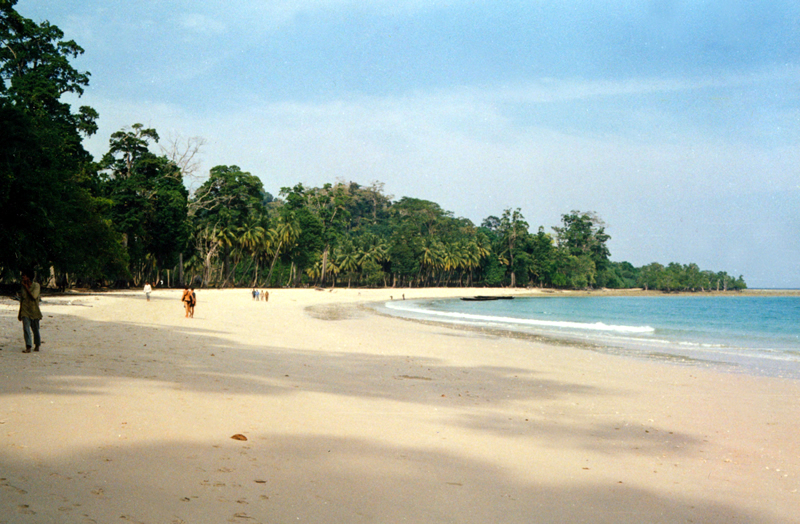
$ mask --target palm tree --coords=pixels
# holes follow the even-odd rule
[[[378,263],[384,262],[387,258],[388,254],[388,245],[386,241],[372,234],[364,234],[360,246],[360,254],[358,262],[361,267],[366,262],[370,261]]]
[[[427,238],[422,247],[422,252],[420,260],[420,273],[423,269],[427,270],[426,280],[430,280],[437,269],[443,267],[444,245],[434,238]]]
[[[184,271],[191,275],[189,281],[193,281],[198,274],[203,274],[205,267],[203,259],[199,252],[195,252],[184,264]]]
[[[342,245],[334,249],[335,255],[335,262],[338,266],[340,270],[348,273],[348,288],[350,287],[352,275],[359,269],[359,252],[351,240],[347,239]]]
[[[481,232],[478,232],[474,241],[477,249],[477,254],[481,260],[488,257],[491,253],[491,242],[487,235]]]
[[[310,279],[315,280],[319,278],[321,274],[322,261],[318,259],[315,263],[306,269],[306,273]]]
[[[450,276],[452,273],[462,268],[464,261],[464,256],[462,252],[462,243],[449,243],[444,246],[444,250],[442,260],[442,267],[446,278],[445,285],[449,285]]]
[[[275,264],[281,252],[281,249],[285,247],[289,248],[294,244],[302,231],[297,223],[293,212],[289,212],[284,218],[282,216],[272,234],[277,241],[272,261],[267,279],[267,285],[269,285]]]
[[[231,255],[238,245],[238,227],[231,225],[225,225],[216,230],[216,239],[222,249],[224,254],[223,263],[223,278],[222,287],[224,287],[229,281],[233,271],[231,268]]]
[[[268,263],[273,255],[277,243],[275,230],[265,228],[262,236],[259,242],[254,249],[255,267],[255,274],[253,283],[253,287],[257,286],[260,266],[261,268],[261,262]]]
[[[248,251],[255,264],[255,274],[252,286],[256,286],[258,275],[259,250],[263,244],[266,234],[266,230],[259,224],[257,220],[249,220],[241,229],[238,241],[244,250]]]
[[[463,263],[464,267],[467,271],[467,285],[471,285],[472,275],[475,268],[479,267],[481,259],[481,249],[478,244],[477,240],[473,239],[463,246]]]
[[[318,280],[321,276],[322,272],[322,259],[315,262],[312,266],[306,269],[306,273],[310,279],[314,280]],[[339,267],[335,262],[328,260],[326,264],[326,272],[333,275],[333,287],[335,287],[336,280],[336,276],[339,272]]]
[[[528,225],[521,213],[519,208],[513,211],[509,208],[504,211],[500,221],[499,231],[503,248],[502,249],[503,254],[507,256],[511,280],[511,287],[516,287],[516,276],[514,270],[514,260],[518,246],[519,241],[528,233]]]

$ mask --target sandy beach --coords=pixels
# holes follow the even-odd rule
[[[42,353],[24,354],[16,301],[0,299],[0,524],[11,523],[513,523],[800,523],[800,381],[730,374],[696,367],[635,360],[591,351],[375,315],[360,304],[391,299],[505,293],[486,289],[270,290],[270,302],[254,302],[246,290],[199,290],[195,319],[185,319],[179,290],[155,290],[149,303],[139,291],[49,296],[42,303]]]

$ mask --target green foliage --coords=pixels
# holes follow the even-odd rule
[[[386,284],[386,274],[378,263],[372,260],[368,260],[364,262],[362,267],[364,282],[367,287],[379,287]]]
[[[14,273],[24,267],[54,268],[56,274],[77,273],[86,281],[117,277],[124,273],[124,256],[119,247],[119,240],[108,220],[109,204],[96,193],[97,179],[91,157],[82,146],[82,135],[95,133],[97,112],[85,106],[76,111],[60,99],[65,93],[81,94],[88,83],[88,73],[78,72],[69,62],[84,51],[74,42],[62,40],[64,35],[57,27],[46,22],[38,24],[19,15],[14,9],[15,1],[0,2],[0,129],[4,130],[0,144],[0,274]]]
[[[505,280],[506,271],[505,267],[501,264],[499,259],[495,254],[491,254],[487,259],[483,269],[483,281],[487,287],[498,287],[503,285]]]
[[[632,288],[637,286],[640,271],[628,262],[609,262],[606,268],[598,273],[597,282],[597,286],[615,289],[619,289]]]
[[[69,62],[83,53],[83,49],[71,40],[65,42],[63,31],[46,21],[38,24],[21,16],[14,9],[17,0],[4,0],[0,5],[0,89],[0,95],[6,103],[60,128],[62,132],[72,131],[92,135],[97,129],[94,121],[98,115],[92,108],[83,107],[73,114],[70,105],[60,100],[66,92],[81,96],[89,82],[89,73],[77,71]]]
[[[199,187],[195,193],[192,200],[197,209],[195,218],[198,223],[211,224],[221,227],[242,227],[249,217],[266,214],[265,202],[267,194],[260,179],[248,172],[244,172],[237,165],[230,166],[220,165],[211,169],[209,179]]]
[[[390,240],[390,245],[388,254],[390,262],[390,272],[394,275],[395,279],[400,281],[400,285],[411,282],[419,273],[420,269],[419,255],[422,253],[418,246],[418,240],[414,237],[399,232],[394,234]]]
[[[320,257],[325,246],[325,241],[324,236],[325,230],[321,219],[306,208],[302,208],[296,211],[296,222],[300,229],[300,233],[292,249],[286,253],[296,266],[298,271],[302,271],[313,264]]]
[[[605,233],[605,227],[602,221],[594,213],[588,212],[572,211],[571,213],[562,215],[562,226],[553,228],[556,233],[558,246],[569,254],[577,257],[588,256],[594,264],[596,271],[603,271],[608,264],[610,253],[606,244],[611,237]]]
[[[161,269],[174,267],[188,239],[187,205],[188,192],[183,183],[179,168],[164,156],[157,156],[149,151],[150,141],[158,141],[158,133],[153,129],[146,129],[140,124],[134,124],[130,130],[122,130],[111,135],[109,151],[102,160],[105,175],[102,185],[103,192],[112,203],[111,209],[114,227],[121,234],[129,265],[129,273],[137,285],[144,280],[150,280],[159,274]]]
[[[652,263],[639,269],[637,285],[645,289],[656,290],[667,292],[684,291],[727,291],[732,290],[739,291],[747,288],[742,275],[735,279],[724,272],[715,273],[710,271],[703,271],[695,264],[682,265],[677,263],[671,263],[666,266],[656,263]]]
[[[528,270],[529,275],[532,283],[539,286],[545,285],[545,283],[550,282],[555,269],[555,247],[551,236],[544,232],[544,228],[540,226],[538,232],[530,238],[529,248],[531,255]]]

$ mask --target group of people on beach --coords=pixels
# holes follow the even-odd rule
[[[194,286],[184,286],[183,292],[181,297],[181,301],[184,305],[185,311],[185,317],[193,319],[197,298]],[[150,301],[150,296],[152,292],[152,285],[148,282],[146,282],[143,289],[147,301]]]
[[[268,301],[269,299],[269,292],[265,289],[262,291],[258,290],[257,288],[253,288],[252,293],[253,300],[256,301],[262,300],[263,301]]]
[[[23,352],[40,351],[41,342],[40,329],[40,322],[42,315],[39,305],[41,294],[41,287],[39,283],[35,282],[33,272],[28,270],[22,272],[21,289],[19,294],[20,302],[20,307],[17,319],[23,323],[23,332],[26,348]],[[193,319],[197,299],[195,288],[191,286],[184,286],[181,300],[185,308],[185,316]],[[254,287],[252,294],[254,300],[269,301],[269,292],[265,289],[260,291]],[[146,282],[142,288],[148,302],[154,288],[150,282]]]

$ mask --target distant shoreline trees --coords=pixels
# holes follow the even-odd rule
[[[150,150],[160,140],[157,131],[137,124],[112,134],[107,154],[97,163],[82,146],[83,137],[95,133],[97,112],[84,106],[76,112],[59,98],[66,93],[81,95],[90,75],[74,70],[69,62],[84,51],[49,22],[37,24],[16,14],[12,0],[0,3],[0,121],[4,132],[0,155],[0,283],[15,281],[21,269],[34,268],[60,286],[138,286],[149,281],[215,287],[345,286],[384,287],[473,286],[547,287],[569,289],[638,287],[664,291],[718,291],[746,289],[743,278],[701,269],[694,264],[650,264],[639,269],[626,262],[611,262],[605,223],[592,212],[570,211],[549,234],[541,225],[533,234],[520,209],[505,208],[499,216],[489,216],[478,226],[441,208],[437,203],[407,196],[395,201],[378,181],[369,185],[340,181],[317,187],[281,187],[278,199],[266,192],[260,179],[234,165],[217,165],[191,195],[185,184],[186,177],[197,180],[195,157],[203,139],[192,138],[184,151],[176,140],[159,155]]]

